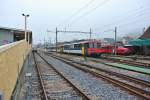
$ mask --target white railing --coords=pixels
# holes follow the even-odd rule
[[[26,40],[22,40],[8,44],[0,46],[0,52],[2,52],[18,44]]]

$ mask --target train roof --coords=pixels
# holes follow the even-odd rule
[[[58,43],[58,47],[60,47],[66,45],[79,44],[91,42],[96,42],[101,43],[101,41],[96,39],[90,39],[86,40],[82,39],[84,40],[77,40],[66,42],[60,42]],[[50,46],[52,47],[56,47],[56,45],[52,45],[54,46]]]
[[[99,40],[93,39],[89,39],[87,40],[78,40],[67,42],[64,43],[64,45],[79,44],[91,42],[102,42]]]
[[[18,32],[24,32],[25,30],[24,29],[20,29],[14,28],[4,27],[0,26],[0,30],[6,30]],[[31,30],[27,30],[27,32],[33,32]]]

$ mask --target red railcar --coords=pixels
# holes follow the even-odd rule
[[[115,51],[115,50],[114,46],[110,45],[106,45],[108,46],[104,46],[100,48],[88,48],[88,55],[94,55],[107,54],[113,54]],[[131,50],[127,48],[121,47],[116,47],[116,55],[117,54],[122,55],[126,55],[131,53]]]
[[[63,46],[61,44],[58,48],[58,51],[65,53],[75,54],[82,55],[86,55],[90,56],[95,55],[107,54],[111,54],[114,53],[114,46],[112,45],[108,45],[102,46],[102,45],[101,41],[94,39],[93,40],[89,40],[77,41],[64,43]],[[131,52],[132,51],[128,48],[122,47],[118,47],[117,45],[116,50],[116,54],[123,55],[130,54]]]

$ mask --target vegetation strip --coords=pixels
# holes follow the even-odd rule
[[[106,63],[107,65],[111,65],[112,67],[116,67],[125,69],[134,71],[146,74],[150,75],[150,69],[144,68],[133,66],[126,65],[122,64],[114,63]]]

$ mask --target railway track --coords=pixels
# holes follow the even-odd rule
[[[41,56],[34,52],[33,53],[34,57],[35,67],[37,71],[39,81],[41,89],[41,95],[40,93],[41,100],[59,100],[57,99],[62,100],[62,99],[65,100],[91,100],[91,98],[86,94],[78,87],[72,82],[68,79],[54,67],[50,64]]]
[[[136,67],[134,64],[121,63],[122,61],[123,60],[117,61],[113,61],[110,59],[111,60],[105,59],[98,59],[90,57],[87,57],[87,60],[90,61],[103,64],[107,66],[110,66],[122,69],[135,72],[139,72],[138,73],[150,75],[149,71],[146,70],[147,69],[149,70],[149,68],[147,67],[137,65]],[[131,68],[121,67],[120,67],[122,65],[128,66]],[[143,71],[140,71],[139,68],[143,68],[141,70]],[[127,61],[132,63],[134,61]],[[51,53],[45,53],[48,54],[53,54]],[[71,58],[70,54],[69,56],[66,56],[69,57],[70,56],[70,57],[71,59],[72,57]],[[76,57],[80,57],[75,55],[74,55]],[[121,65],[119,65],[120,63]],[[146,69],[144,69],[145,67]],[[138,70],[136,70],[137,68]]]
[[[137,63],[136,58],[134,58],[136,59],[132,58],[133,60],[119,59],[114,58],[110,57],[112,58],[105,57],[101,57],[104,59],[115,62],[129,65],[142,67],[149,68],[150,68],[150,63],[138,62]]]
[[[95,60],[95,58],[91,57],[87,57],[89,60],[100,63],[107,64],[103,62],[108,62],[109,59],[109,62],[114,62],[118,63],[123,64],[134,66],[140,67],[143,68],[150,68],[150,63],[147,63],[141,62],[135,61],[137,60],[133,58],[135,57],[131,58],[133,60],[122,59],[118,59],[114,58],[110,57],[112,58],[106,57],[101,57],[101,59]],[[74,54],[74,56],[75,56],[75,55]]]
[[[150,60],[150,56],[142,55],[136,55],[132,56],[133,55],[129,56],[124,56],[124,58],[128,58],[133,59],[135,58],[141,60]],[[122,55],[115,55],[115,57],[122,57]]]
[[[88,65],[78,62],[76,62],[72,60],[62,57],[59,56],[59,57],[55,55],[56,56],[52,55],[48,55],[54,58],[62,61],[68,64],[81,70],[89,73],[93,75],[101,78],[109,82],[114,84],[114,85],[118,86],[132,94],[136,95],[145,100],[149,100],[150,98],[150,82],[145,81],[138,79],[125,75],[118,73],[102,69],[93,67],[93,66]]]

